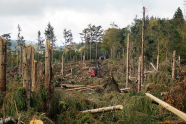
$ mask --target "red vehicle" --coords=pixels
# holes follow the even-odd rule
[[[97,76],[97,72],[96,69],[92,68],[91,71],[91,77],[96,77]]]

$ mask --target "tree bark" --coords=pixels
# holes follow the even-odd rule
[[[130,42],[130,33],[128,34],[127,45],[127,64],[126,77],[126,89],[128,87],[129,79],[129,56]]]
[[[23,87],[25,87],[27,91],[27,106],[28,112],[30,108],[30,104],[31,90],[31,84],[32,68],[32,47],[30,44],[29,46],[25,46],[24,48],[23,55],[23,72],[24,70],[23,77]]]
[[[7,56],[6,41],[4,38],[0,37],[0,89],[3,94],[3,96],[5,96],[6,90],[6,70]]]
[[[138,93],[140,93],[141,87],[141,57],[139,57],[138,66]]]
[[[142,56],[141,63],[142,61],[141,68],[141,84],[143,84],[144,78],[144,40],[145,36],[144,38],[145,34],[144,36],[145,30],[145,7],[143,7],[143,17],[142,30]]]
[[[86,113],[90,112],[91,113],[95,113],[107,111],[118,110],[116,109],[122,110],[123,108],[123,106],[121,105],[117,105],[115,106],[105,107],[96,109],[86,110],[85,111],[81,111],[82,113]]]
[[[97,36],[96,38],[96,61],[97,59]]]
[[[36,88],[37,74],[37,61],[34,61],[33,72],[32,81],[32,85],[34,91]]]
[[[179,110],[173,107],[167,103],[161,100],[156,97],[155,97],[149,93],[145,93],[146,95],[146,96],[150,97],[150,98],[158,103],[162,106],[175,114],[181,118],[185,121],[186,121],[186,114]]]
[[[46,88],[48,92],[47,93],[47,97],[44,101],[44,105],[45,113],[46,111],[48,117],[50,117],[50,106],[51,102],[50,104],[51,96],[51,50],[50,45],[48,41],[46,41],[45,54],[45,88]]]
[[[62,55],[62,70],[61,71],[63,77],[63,71],[64,59],[64,52]]]
[[[172,73],[172,79],[175,79],[175,68],[176,56],[176,51],[173,51],[173,60]]]

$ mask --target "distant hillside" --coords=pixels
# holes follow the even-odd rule
[[[17,42],[18,41],[14,40],[9,41],[11,42],[11,49],[14,50],[15,48],[16,46],[17,48]],[[28,45],[32,43],[33,46],[36,46],[36,42],[30,41],[25,41],[25,44]]]

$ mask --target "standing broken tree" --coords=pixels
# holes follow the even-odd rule
[[[47,40],[46,42],[45,53],[45,87],[47,90],[47,97],[44,102],[44,108],[47,114],[47,116],[50,116],[50,108],[51,104],[50,106],[51,102],[50,104],[51,96],[51,49],[50,44]]]
[[[30,106],[31,90],[31,84],[32,68],[32,61],[34,61],[32,56],[34,52],[33,48],[30,44],[29,46],[24,46],[23,55],[23,64],[24,62],[23,67],[23,72],[24,70],[23,77],[23,87],[25,87],[27,91],[27,108],[29,112]]]
[[[0,90],[3,94],[3,96],[5,96],[6,88],[6,63],[7,57],[6,54],[7,56],[6,52],[7,48],[6,50],[6,42],[4,38],[0,37]]]

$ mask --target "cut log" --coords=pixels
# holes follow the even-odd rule
[[[155,97],[149,93],[144,93],[153,100],[160,104],[162,105],[160,106],[162,106],[175,114],[181,118],[186,121],[186,114],[179,110],[173,107],[167,103],[161,100],[156,97]]]
[[[129,92],[130,88],[122,88],[124,89],[120,89],[121,93],[128,93],[128,90]]]
[[[87,112],[94,113],[102,112],[109,111],[118,110],[122,110],[123,108],[123,106],[121,105],[118,105],[114,106],[106,107],[94,109],[82,111],[80,112],[85,113],[89,113]]]

